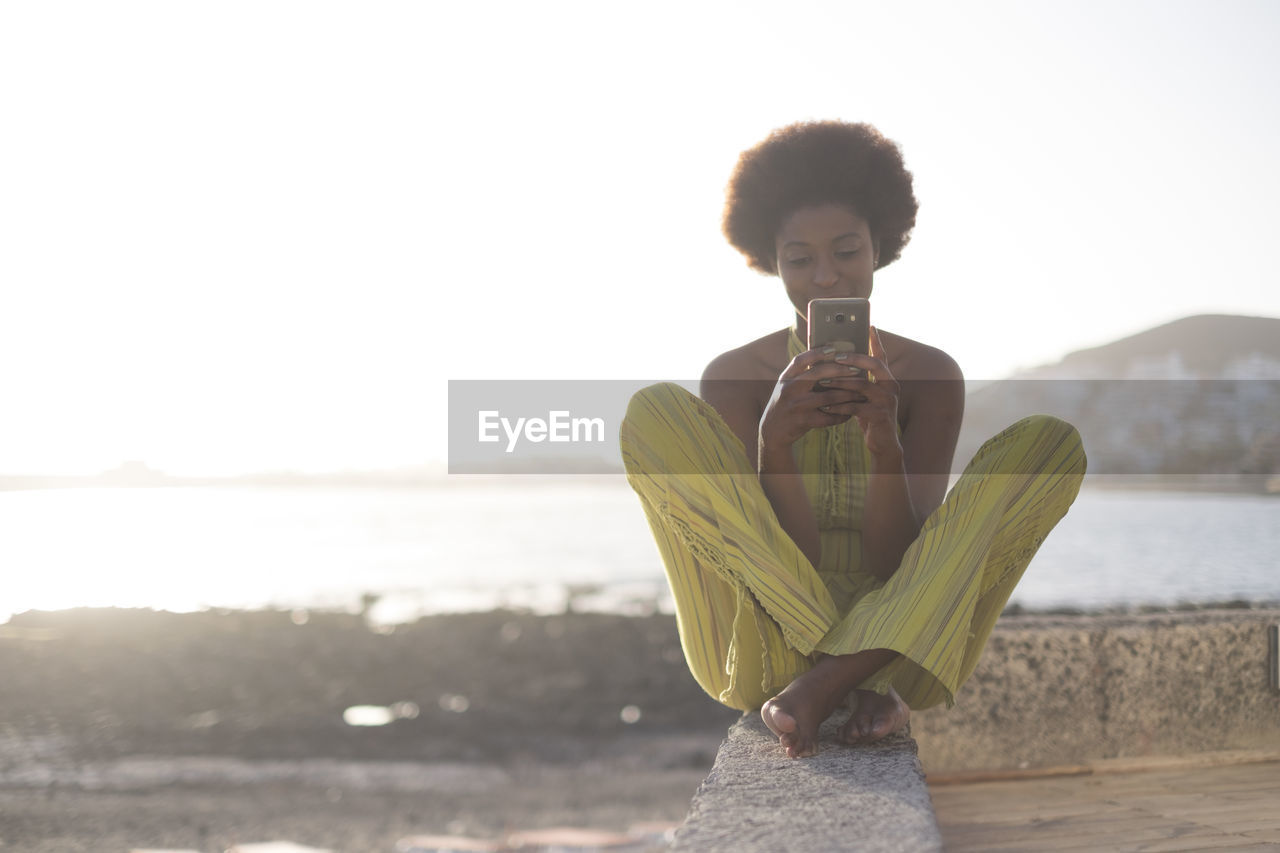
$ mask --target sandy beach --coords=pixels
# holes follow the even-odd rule
[[[624,831],[642,823],[679,822],[735,714],[706,697],[686,672],[672,617],[575,614],[548,617],[502,612],[432,616],[394,629],[370,627],[360,616],[329,613],[212,611],[186,614],[133,610],[75,610],[18,614],[0,629],[0,837],[4,850],[43,851],[175,848],[220,852],[237,843],[282,839],[337,850],[393,850],[397,841],[415,834],[458,834],[483,838],[524,829],[565,825]],[[396,719],[384,726],[349,725],[343,713],[354,706],[371,706]]]

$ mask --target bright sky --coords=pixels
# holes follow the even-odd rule
[[[902,146],[922,207],[903,259],[877,275],[873,322],[948,350],[972,378],[994,378],[1191,313],[1280,314],[1274,269],[1280,141],[1280,6],[1273,2],[909,3],[583,3],[29,2],[0,4],[0,402],[0,473],[92,473],[135,458],[177,475],[389,467],[444,459],[446,380],[468,378],[695,378],[712,356],[790,322],[779,281],[750,272],[718,231],[724,184],[738,154],[776,127],[807,117],[870,121]]]

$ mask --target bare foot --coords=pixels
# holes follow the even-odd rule
[[[776,696],[764,703],[760,713],[764,722],[777,737],[790,758],[809,756],[817,754],[818,729],[855,686],[895,657],[893,652],[876,649],[851,655],[825,656],[818,661],[813,668],[797,677]]]
[[[817,734],[820,726],[842,700],[839,690],[815,668],[799,676],[776,696],[765,703],[761,710],[762,719],[778,738],[789,757],[795,758],[815,755],[817,751]]]
[[[842,726],[837,734],[839,740],[848,744],[870,743],[879,740],[904,728],[907,724],[910,714],[909,708],[891,686],[886,695],[864,690],[854,690],[851,698],[856,697],[856,705],[848,721]]]

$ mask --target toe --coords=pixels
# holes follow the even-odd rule
[[[855,744],[862,738],[862,734],[858,717],[856,715],[850,717],[839,729],[839,738],[843,743],[850,744]]]
[[[782,740],[790,733],[795,731],[797,725],[794,717],[781,709],[773,699],[765,703],[761,710],[761,716],[767,727]]]

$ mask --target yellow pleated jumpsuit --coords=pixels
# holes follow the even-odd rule
[[[861,519],[870,459],[857,421],[807,433],[793,448],[820,531],[821,565],[814,567],[780,525],[740,441],[710,405],[676,384],[660,383],[633,396],[619,433],[628,480],[639,496],[662,557],[675,602],[680,640],[691,672],[703,689],[723,704],[743,711],[757,708],[815,663],[816,653],[849,654],[868,649],[891,649],[900,655],[860,686],[884,694],[891,685],[914,710],[954,701],[955,693],[974,669],[995,621],[1039,545],[1075,499],[1087,464],[1079,434],[1070,424],[1045,414],[1022,419],[984,443],[935,512],[930,515],[888,582],[859,570]],[[793,331],[789,345],[789,358],[803,349]]]

